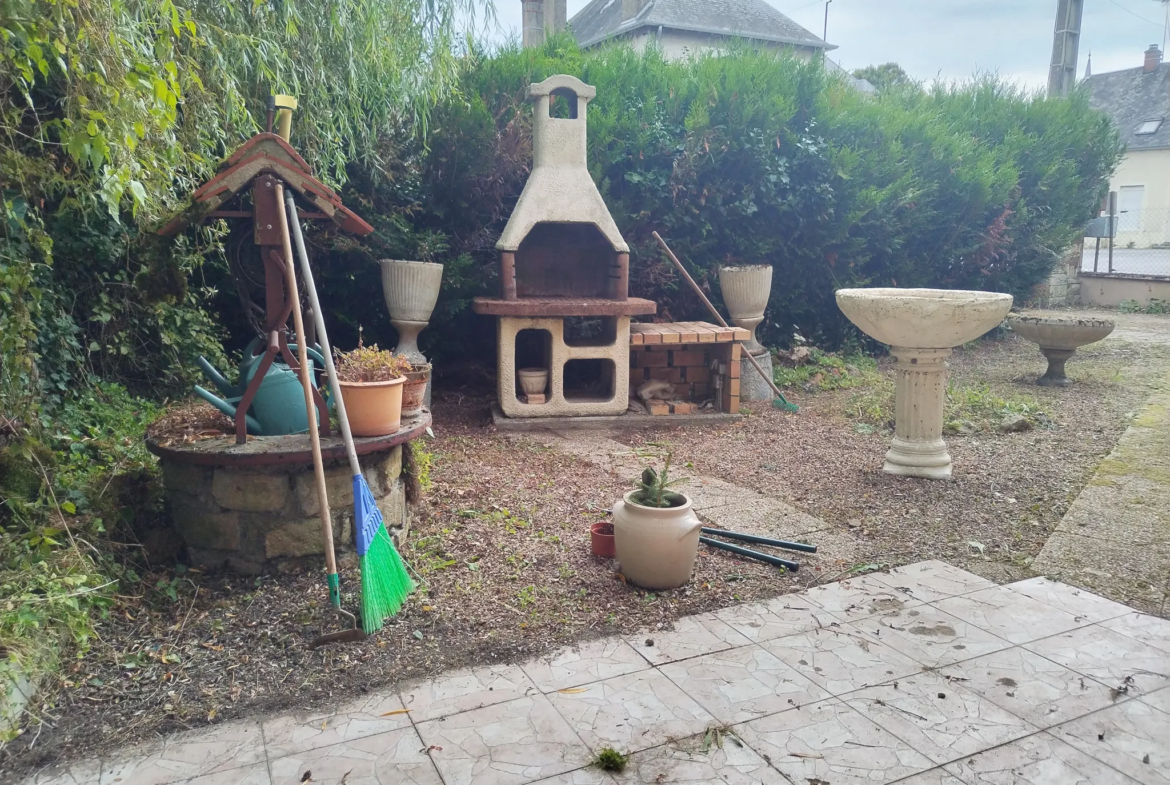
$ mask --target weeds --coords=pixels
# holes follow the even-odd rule
[[[1170,314],[1170,301],[1157,298],[1151,298],[1147,304],[1143,305],[1136,300],[1130,299],[1122,301],[1118,306],[1118,311],[1122,313],[1168,314]]]
[[[872,384],[879,375],[875,359],[858,352],[845,355],[823,351],[814,347],[810,349],[809,362],[793,367],[778,365],[773,370],[774,381],[778,387],[825,391],[852,388]]]
[[[605,747],[598,752],[592,764],[605,771],[612,772],[623,772],[628,762],[628,757],[609,747]]]

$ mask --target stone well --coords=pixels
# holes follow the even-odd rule
[[[160,459],[169,512],[175,529],[185,543],[191,565],[207,569],[223,568],[250,574],[319,564],[323,553],[319,509],[308,436],[250,437],[245,445],[236,445],[231,436],[178,445],[148,441],[148,448]],[[410,519],[402,473],[403,444],[420,435],[430,423],[430,415],[426,413],[405,421],[396,435],[354,440],[364,475],[395,543],[408,536]],[[340,437],[322,438],[328,496],[338,557],[353,547],[353,500],[352,477]]]

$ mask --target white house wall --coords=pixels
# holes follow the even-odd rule
[[[1116,241],[1117,245],[1125,247],[1132,242],[1138,249],[1156,244],[1170,242],[1170,149],[1136,151],[1127,153],[1111,181],[1111,190],[1120,192],[1123,187],[1143,186],[1143,197],[1137,231],[1123,231],[1131,221],[1122,219],[1119,223],[1119,230]]]
[[[726,37],[696,32],[663,29],[661,36],[652,32],[640,33],[630,37],[629,41],[638,52],[644,51],[647,45],[655,43],[661,48],[666,58],[670,60],[680,60],[707,52],[723,53],[729,49],[732,40]],[[753,44],[767,49],[783,49],[802,60],[808,61],[816,50],[809,47],[797,47],[787,44],[754,41]]]

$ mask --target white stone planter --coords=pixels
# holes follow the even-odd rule
[[[399,333],[399,342],[396,353],[405,355],[412,363],[421,364],[427,361],[417,348],[417,337],[428,324],[439,294],[443,269],[442,264],[415,261],[393,260],[380,260],[384,296],[390,315],[392,324]]]
[[[1102,340],[1114,331],[1114,322],[1100,319],[1067,317],[1011,315],[1005,320],[1012,331],[1029,341],[1038,344],[1042,353],[1048,360],[1047,372],[1037,379],[1037,384],[1044,386],[1067,386],[1073,383],[1065,374],[1065,365],[1079,347]]]
[[[977,291],[884,288],[880,289],[841,289],[835,295],[842,312],[860,329],[877,340],[891,345],[891,353],[896,357],[895,436],[885,458],[884,471],[891,474],[944,480],[952,475],[951,459],[942,436],[947,367],[946,360],[954,347],[979,337],[1000,323],[1011,308],[1012,295]]]
[[[745,343],[744,348],[753,355],[762,353],[764,349],[757,341],[755,330],[763,320],[767,304],[770,296],[773,268],[768,265],[751,265],[753,266],[719,267],[720,285],[724,301],[728,308],[732,321],[738,326],[749,330],[751,334],[749,341]]]
[[[632,499],[637,491],[631,491],[613,505],[614,542],[622,573],[629,582],[647,589],[662,590],[677,588],[690,582],[699,542],[700,530],[703,525],[693,510],[692,501],[684,494],[674,492],[685,499],[685,503],[679,507],[655,508],[636,504]]]

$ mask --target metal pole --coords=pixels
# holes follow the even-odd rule
[[[1108,241],[1108,273],[1113,274],[1113,262],[1114,240],[1116,232],[1117,210],[1117,191],[1110,191],[1108,198],[1108,207],[1109,223],[1108,230],[1109,234]]]
[[[826,0],[825,5],[823,40],[827,43],[827,29],[829,10],[829,6],[832,0]]]
[[[1100,237],[1097,237],[1095,250],[1093,272],[1096,273],[1098,272],[1098,264],[1101,242]]]

